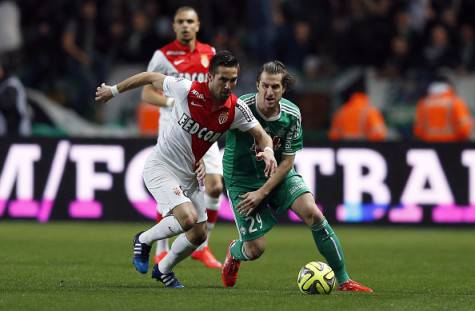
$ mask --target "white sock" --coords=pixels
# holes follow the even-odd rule
[[[167,252],[169,251],[169,247],[168,238],[167,238],[160,240],[156,241],[156,252],[155,250],[156,256],[157,256],[161,254],[163,252]]]
[[[215,198],[209,195],[205,192],[204,195],[204,203],[207,209],[213,210],[216,211],[219,209],[219,202],[220,198]]]
[[[151,245],[155,241],[160,240],[178,235],[184,231],[181,226],[177,220],[174,216],[168,216],[163,218],[160,222],[148,230],[142,233],[139,237],[139,242],[144,243]]]
[[[172,270],[174,266],[187,257],[198,247],[194,245],[186,238],[186,234],[182,233],[175,239],[167,255],[160,262],[158,267],[161,273],[168,273]]]

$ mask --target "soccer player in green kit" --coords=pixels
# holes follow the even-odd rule
[[[278,166],[274,174],[268,179],[262,172],[264,163],[255,157],[259,150],[251,135],[232,130],[227,133],[226,144],[223,160],[224,177],[240,237],[229,245],[222,273],[222,280],[225,287],[231,287],[235,285],[241,261],[255,260],[263,254],[266,245],[265,234],[277,223],[274,214],[284,213],[291,209],[310,227],[312,235],[318,249],[334,271],[339,285],[339,290],[350,291],[373,292],[370,288],[350,279],[345,267],[343,251],[337,236],[317,206],[311,193],[301,177],[294,169],[295,153],[303,147],[300,111],[296,105],[281,96],[293,85],[294,79],[287,71],[284,65],[278,61],[272,61],[263,65],[257,76],[257,93],[244,95],[239,98],[245,102],[263,127],[273,140],[275,156]]]

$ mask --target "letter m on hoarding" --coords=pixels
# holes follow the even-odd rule
[[[40,159],[41,155],[41,150],[39,145],[33,144],[12,144],[8,152],[0,175],[0,217],[2,217],[6,211],[7,203],[12,193],[14,186],[16,185],[16,200],[11,202],[9,206],[9,214],[14,217],[35,217],[38,212],[38,203],[33,200],[34,192],[34,163]]]

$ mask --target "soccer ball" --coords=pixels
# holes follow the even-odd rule
[[[297,280],[298,288],[299,286],[300,291],[306,294],[330,294],[335,287],[336,283],[335,275],[333,271],[330,266],[322,262],[313,261],[308,263],[300,269]]]

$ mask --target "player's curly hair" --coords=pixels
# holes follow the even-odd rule
[[[262,65],[257,75],[256,81],[259,84],[261,77],[261,76],[264,71],[269,74],[282,74],[282,80],[281,82],[283,87],[287,90],[288,90],[294,85],[296,80],[294,76],[290,73],[289,73],[287,69],[283,63],[277,60],[275,60],[266,63]]]

